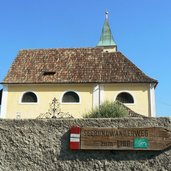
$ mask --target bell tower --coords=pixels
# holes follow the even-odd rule
[[[105,21],[103,26],[102,31],[99,42],[98,41],[97,47],[103,47],[104,49],[104,51],[112,52],[116,52],[117,50],[117,46],[114,40],[110,27],[108,19],[108,13],[106,10],[105,15]]]

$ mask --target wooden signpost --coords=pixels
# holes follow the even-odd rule
[[[80,150],[78,149],[87,150],[162,150],[168,148],[171,144],[171,132],[167,129],[160,127],[130,128],[98,128],[82,127],[84,128],[76,127],[72,127],[70,132],[74,132],[72,130],[74,128],[77,130],[77,134],[72,134],[71,138],[72,142],[72,144],[70,140],[70,149],[75,150]],[[71,145],[74,144],[78,144],[74,146]],[[79,134],[78,132],[79,129]]]

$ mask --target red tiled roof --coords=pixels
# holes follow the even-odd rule
[[[2,82],[7,84],[14,83],[157,83],[157,81],[147,76],[120,52],[114,52],[110,53],[106,52],[103,52],[103,48],[72,48],[68,49],[45,49],[25,50],[21,50],[12,65],[7,75]]]

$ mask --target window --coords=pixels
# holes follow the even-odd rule
[[[123,93],[118,94],[116,98],[116,100],[121,102],[124,103],[134,103],[134,99],[133,98],[131,94],[130,96],[130,94],[126,92],[121,92]]]
[[[38,99],[37,101],[37,97],[35,93],[31,92],[28,92],[24,93],[24,94],[21,101],[23,103],[37,103]]]
[[[52,71],[46,71],[48,72],[44,72],[43,75],[46,76],[51,76],[55,75],[56,72]]]
[[[79,98],[78,94],[72,91],[69,91],[65,93],[64,94],[62,98],[62,102],[65,103],[79,103],[80,102],[80,98]]]

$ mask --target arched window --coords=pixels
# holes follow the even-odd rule
[[[133,98],[131,94],[130,96],[130,94],[126,92],[121,92],[123,93],[118,94],[116,98],[116,100],[121,102],[124,103],[134,103],[134,99]]]
[[[24,103],[37,103],[38,100],[36,94],[32,92],[27,92],[23,94],[21,102]]]
[[[79,103],[80,102],[80,98],[79,98],[78,94],[72,91],[68,91],[65,93],[64,94],[62,98],[62,102],[65,103]]]

